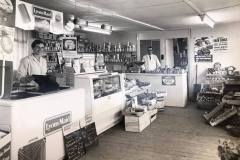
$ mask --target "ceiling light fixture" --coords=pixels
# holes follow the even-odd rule
[[[75,24],[73,23],[75,16],[73,15],[66,15],[68,16],[67,19],[68,17],[67,22],[64,27],[66,30],[71,32],[71,30],[72,32],[75,26]]]
[[[201,20],[203,22],[212,28],[214,27],[215,23],[208,15],[200,10],[192,1],[188,0],[183,0],[183,2],[184,2],[189,6],[197,13]]]
[[[163,31],[164,29],[157,26],[146,23],[141,21],[130,18],[116,13],[113,14],[113,15],[119,18],[123,19],[136,23],[146,26],[153,28],[158,30]]]
[[[86,31],[98,33],[109,35],[112,33],[112,30],[108,29],[110,30],[106,29],[102,29],[97,27],[91,26],[81,26],[81,30]]]
[[[80,7],[89,9],[89,11],[104,15],[105,16],[109,16],[116,17],[129,21],[139,24],[152,28],[163,31],[164,29],[157,26],[153,25],[131,18],[121,15],[111,10],[109,10],[93,6],[93,5],[86,4],[78,2],[76,3],[76,0],[75,1],[73,0],[69,0],[67,1],[75,2],[77,6]]]
[[[214,28],[215,23],[208,15],[204,14],[198,16],[200,17],[200,18],[202,22],[203,22],[212,28]]]

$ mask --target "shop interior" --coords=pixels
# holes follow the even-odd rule
[[[0,160],[74,160],[78,159],[89,160],[218,160],[240,160],[240,67],[239,63],[240,21],[240,0],[170,0],[151,0],[145,1],[129,0],[0,0],[0,7]]]

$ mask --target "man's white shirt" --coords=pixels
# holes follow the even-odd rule
[[[147,54],[143,56],[142,61],[143,62],[145,62],[142,67],[143,69],[143,70],[147,71],[151,71],[155,70],[162,65],[160,63],[157,56],[153,54],[149,55],[150,54]]]

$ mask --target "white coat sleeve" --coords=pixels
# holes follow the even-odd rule
[[[159,60],[157,56],[155,55],[156,60],[156,64],[157,68],[161,67],[160,61]]]
[[[147,69],[145,67],[146,60],[146,56],[143,56],[142,58],[142,62],[143,62],[145,63],[141,66],[142,70],[143,70]]]
[[[28,59],[27,58],[23,58],[20,62],[20,64],[18,70],[18,77],[19,79],[23,77],[26,77],[28,74],[28,68],[29,64],[28,63]]]

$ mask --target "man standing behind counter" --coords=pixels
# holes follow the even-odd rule
[[[157,69],[157,68],[161,67],[161,65],[159,61],[157,56],[153,54],[153,49],[152,47],[148,47],[148,54],[144,55],[142,59],[142,62],[144,62],[143,66],[142,64],[142,69],[146,71],[144,72],[153,71]]]
[[[28,83],[32,81],[33,80],[32,75],[46,75],[47,71],[47,64],[46,60],[42,57],[44,55],[45,51],[45,44],[43,41],[39,40],[34,40],[31,45],[33,51],[32,55],[27,56],[23,58],[22,59],[19,66],[18,71],[18,76],[21,84],[22,83]]]

